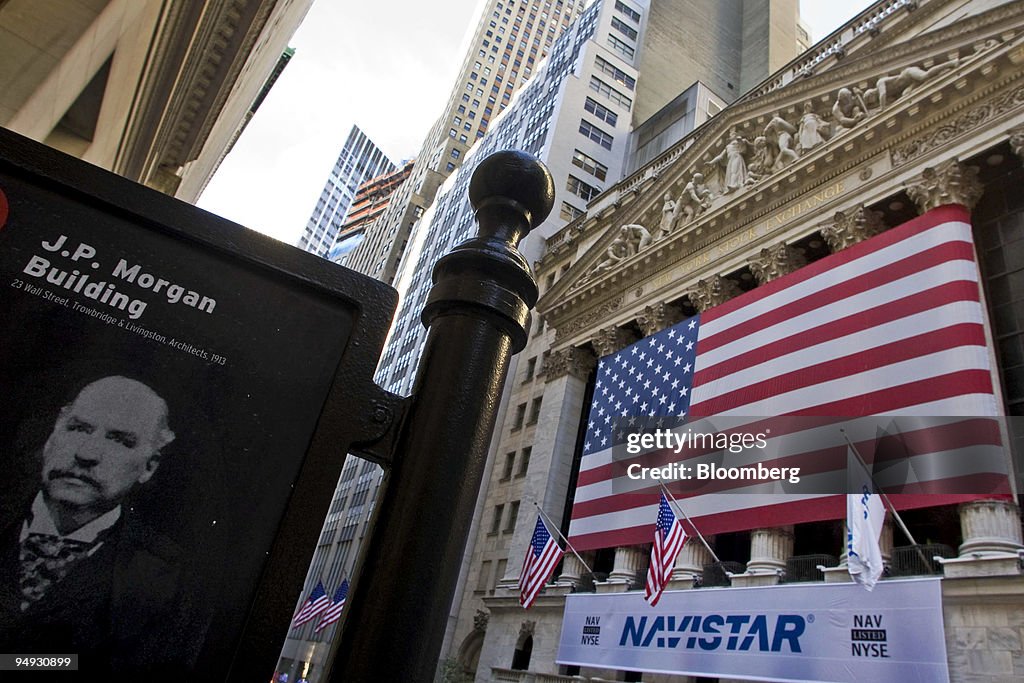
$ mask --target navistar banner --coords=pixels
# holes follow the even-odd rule
[[[567,596],[558,663],[612,669],[770,681],[849,683],[868,681],[899,681],[903,683],[938,683],[948,681],[939,578],[880,582],[871,593],[856,584],[794,584],[762,588],[706,589],[665,592],[656,608],[649,607],[640,592],[621,594],[579,594]]]

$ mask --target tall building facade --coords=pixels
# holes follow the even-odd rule
[[[707,541],[720,562],[694,536],[680,552],[658,609],[642,601],[659,495],[657,485],[626,486],[586,459],[591,405],[609,380],[597,366],[649,338],[697,315],[726,315],[754,296],[769,296],[861,254],[881,250],[936,211],[953,213],[968,241],[961,274],[982,314],[954,321],[973,328],[978,383],[951,391],[990,395],[1002,415],[1020,415],[1021,321],[1016,309],[1023,204],[1013,191],[1024,177],[1024,106],[1022,102],[1024,6],[1018,2],[881,0],[655,155],[635,157],[630,175],[606,186],[572,221],[544,234],[534,267],[541,292],[530,340],[510,372],[485,481],[447,654],[448,681],[613,680],[635,681],[848,680],[800,672],[825,651],[791,650],[754,672],[737,668],[760,646],[711,638],[723,613],[740,614],[767,590],[772,603],[802,617],[808,635],[832,619],[845,630],[842,670],[877,680],[903,680],[891,657],[872,670],[849,643],[852,623],[836,602],[870,594],[848,584],[843,509],[836,500],[807,506],[803,517],[783,520],[765,503],[734,522],[740,504],[726,492],[712,498],[719,511],[704,517]],[[881,552],[890,571],[874,591],[895,603],[925,574],[934,575],[930,619],[891,624],[888,640],[895,643],[901,626],[915,643],[928,631],[940,654],[934,680],[1011,681],[1024,677],[1018,650],[1022,643],[1017,616],[1024,603],[1018,457],[1005,445],[997,456],[1010,475],[997,492],[901,502],[905,522],[921,546],[913,546],[890,521],[881,531]],[[872,373],[883,383],[904,375],[903,357],[879,371],[870,352],[823,356],[809,333],[797,334],[799,367],[765,378],[766,391],[787,391],[788,411],[808,408],[803,390],[812,368]],[[560,532],[576,540],[589,571],[569,553],[528,613],[520,606],[517,580],[537,518],[536,504]],[[902,294],[880,291],[856,307],[851,299],[844,310],[852,316],[894,313]],[[924,400],[936,412],[945,395],[918,394],[909,387],[891,391],[893,416]],[[846,400],[848,414],[881,409],[857,394],[838,389],[827,401]],[[565,632],[566,603],[587,604],[592,621]],[[838,326],[831,334],[851,334],[865,350],[879,343],[875,333]],[[615,666],[579,652],[633,648]],[[632,497],[645,497],[634,526],[616,522]],[[900,340],[922,331],[909,319],[897,325]],[[633,618],[632,631],[609,618],[623,607]],[[879,260],[886,272],[909,267],[905,259]],[[558,656],[562,641],[578,646],[568,658]],[[946,331],[929,339],[953,344],[956,334]],[[751,345],[774,332],[735,338]],[[683,509],[700,510],[701,501],[681,498]],[[926,356],[920,370],[934,373],[934,356]],[[711,629],[694,625],[708,615]]]
[[[349,253],[365,240],[366,229],[378,218],[387,207],[399,187],[410,175],[414,162],[409,160],[400,169],[372,178],[361,185],[358,189],[332,248],[326,258],[336,263],[342,264]]]
[[[207,0],[189,3],[167,3],[160,0],[96,0],[69,3],[63,0],[7,0],[0,5],[0,125],[106,169],[186,201],[194,202],[242,127],[266,83],[273,79],[286,45],[311,4],[311,0]]]
[[[366,181],[383,173],[389,173],[395,170],[395,165],[357,126],[353,126],[307,222],[306,228],[297,245],[301,249],[325,258],[333,246],[359,187]]]
[[[386,211],[367,232],[366,240],[346,260],[346,266],[386,282],[392,283],[414,225],[431,205],[442,182],[461,165],[469,148],[486,134],[493,119],[507,107],[518,88],[531,78],[557,38],[572,24],[581,11],[585,0],[487,0],[444,112],[434,125],[424,141],[410,177],[399,189]]]

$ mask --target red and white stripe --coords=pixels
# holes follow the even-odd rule
[[[979,291],[979,279],[967,209],[950,204],[755,289],[701,314],[690,416],[900,416],[999,416]],[[649,520],[657,511],[657,483],[626,479],[624,463],[613,463],[611,447],[582,458],[569,535],[572,545],[581,550],[648,542]],[[679,501],[701,532],[715,533],[844,517],[845,496],[791,493],[780,497],[777,487],[752,486],[747,482],[714,482],[726,495],[697,495]],[[969,481],[975,478],[1009,493],[1005,454],[997,430],[974,425],[984,437],[967,445],[943,440],[943,448],[919,456],[957,463],[943,469]],[[838,429],[823,423],[813,435],[813,447],[778,454],[779,460],[765,465],[803,464],[813,476],[831,476],[828,471],[814,472],[814,465],[828,451],[839,468],[845,463],[845,443]],[[979,497],[966,494],[928,494],[936,489],[924,482],[899,497],[898,507],[906,508],[955,503]],[[958,450],[971,447],[970,462],[955,461]],[[744,465],[728,453],[722,465]],[[854,441],[871,439],[875,434],[850,434]],[[679,461],[670,452],[662,462]],[[647,454],[644,466],[658,464]],[[943,429],[954,435],[954,421]],[[915,434],[927,443],[929,434]]]
[[[525,610],[530,608],[564,553],[550,534],[540,553],[536,554],[532,543],[528,546],[519,581],[520,597],[520,603]]]

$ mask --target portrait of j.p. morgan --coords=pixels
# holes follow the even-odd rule
[[[114,375],[87,382],[67,404],[50,408],[57,414],[36,459],[36,473],[4,492],[19,502],[4,506],[5,516],[0,522],[0,651],[30,654],[79,654],[81,671],[93,674],[159,673],[161,678],[193,668],[207,625],[188,554],[178,542],[149,524],[139,503],[161,485],[160,470],[166,458],[172,458],[174,414],[166,399],[137,379]]]

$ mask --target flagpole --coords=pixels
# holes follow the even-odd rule
[[[677,513],[683,517],[689,524],[710,554],[716,563],[721,564],[721,561],[704,538],[700,531],[688,516],[682,509],[681,506],[675,498],[660,479],[658,481],[660,487],[670,500]]]
[[[586,563],[571,544],[566,537],[562,535],[557,525],[554,525],[552,521],[544,512],[540,506],[535,501],[531,501],[541,516],[545,520],[545,524],[554,529],[559,538],[565,542],[567,547],[590,574],[594,573],[593,571]]]
[[[864,470],[868,477],[875,491],[889,508],[902,531],[917,551],[926,568],[931,566],[924,553],[905,524],[891,501],[874,479],[872,472],[867,466],[856,447],[850,439],[844,428],[840,428],[840,430],[858,462]]]

